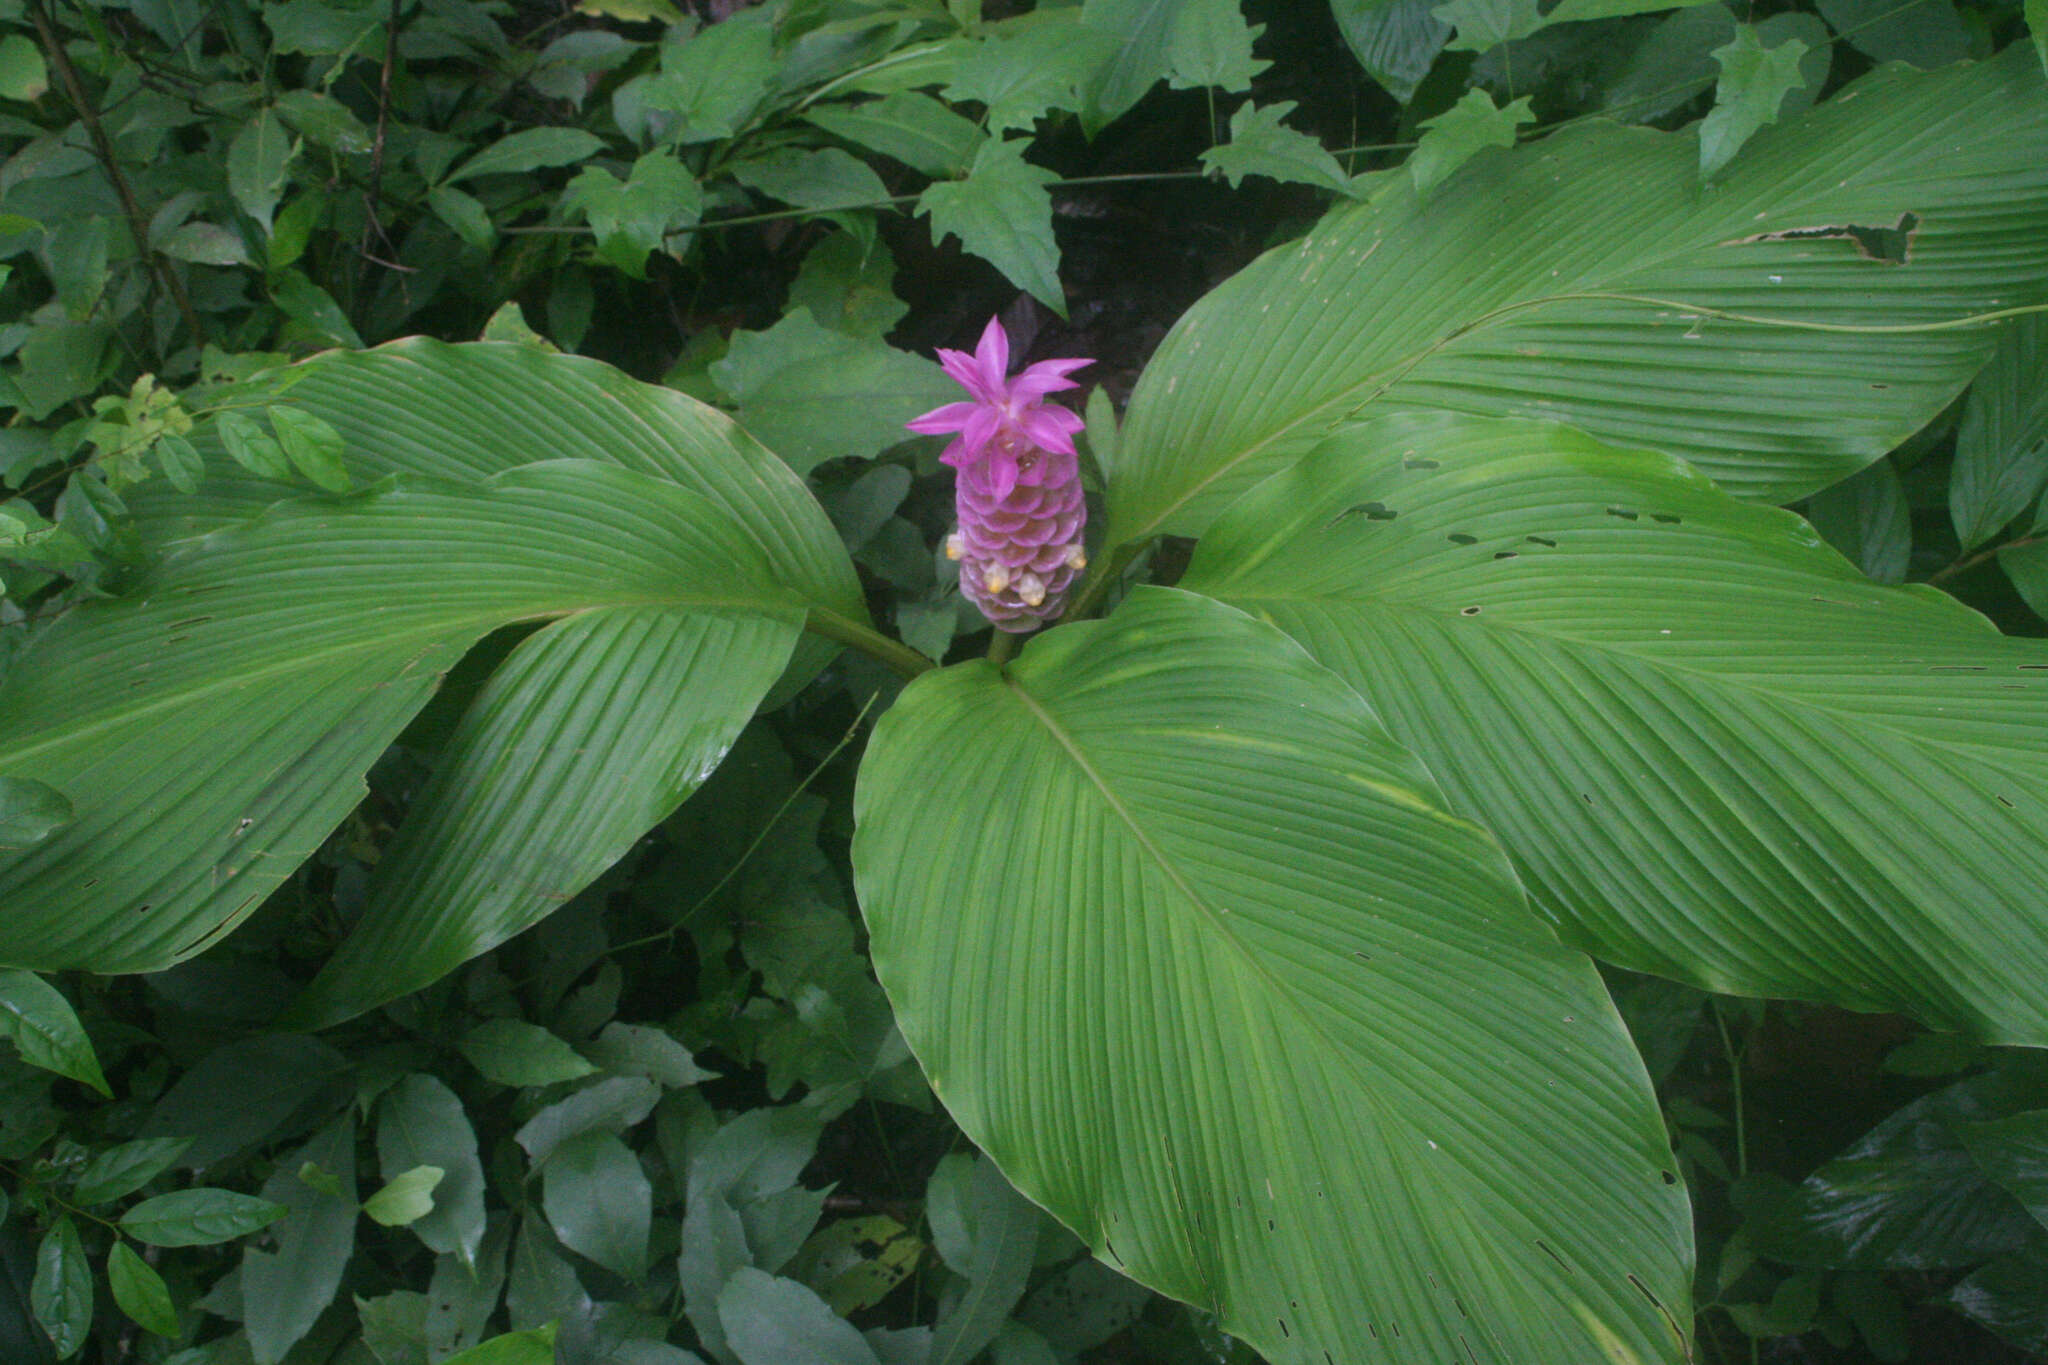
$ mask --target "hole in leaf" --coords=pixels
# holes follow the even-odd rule
[[[1529,542],[1551,548],[1555,548],[1557,544],[1555,540],[1540,536],[1534,535],[1530,535],[1524,538]]]
[[[1461,616],[1468,617],[1474,617],[1481,613],[1482,607],[1475,605],[1462,608],[1460,612]]]
[[[1651,513],[1652,521],[1662,524],[1681,524],[1682,518],[1677,514],[1663,514]]]
[[[1562,1269],[1568,1274],[1573,1273],[1572,1269],[1545,1241],[1538,1239],[1534,1244],[1547,1255]]]
[[[1640,514],[1633,509],[1619,506],[1610,506],[1605,509],[1606,515],[1630,521],[1638,520]]]
[[[1675,1186],[1677,1183],[1677,1177],[1674,1172],[1667,1170],[1663,1170],[1660,1174],[1664,1184],[1668,1186]]]
[[[1477,543],[1477,537],[1464,533],[1455,532],[1448,534],[1447,539],[1453,543],[1463,546],[1468,546]]]
[[[1284,1338],[1291,1338],[1291,1334],[1283,1317],[1276,1319]]]
[[[1497,561],[1518,558],[1518,553],[1513,551],[1501,551],[1494,554],[1493,558]]]
[[[1362,515],[1371,521],[1388,521],[1398,517],[1398,512],[1377,501],[1355,504],[1344,509],[1325,526],[1326,530],[1353,517]]]
[[[1887,264],[1902,265],[1908,262],[1914,236],[1920,222],[1916,214],[1904,211],[1893,225],[1832,224],[1779,230],[1737,239],[1723,245],[1732,245],[1819,240],[1845,240],[1853,243],[1859,255],[1866,259]]]
[[[1995,795],[1995,799],[2003,806],[2009,809],[2016,808],[2014,803],[2003,795]]]
[[[1440,461],[1411,455],[1403,458],[1403,468],[1421,470],[1433,470],[1440,467]]]

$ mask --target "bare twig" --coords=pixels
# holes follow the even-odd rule
[[[139,257],[174,301],[196,345],[205,342],[205,332],[176,271],[150,247],[148,222],[120,166],[112,143],[55,30],[42,0],[30,0],[28,12],[52,68],[56,70],[72,107],[88,131],[101,167],[117,194]]]
[[[367,293],[371,265],[385,264],[372,255],[373,242],[381,241],[386,250],[391,250],[392,245],[382,226],[378,211],[382,195],[382,175],[385,156],[391,84],[399,38],[402,0],[391,0],[387,24],[386,48],[379,78],[377,116],[374,134],[369,185],[364,197],[365,220],[359,251],[363,261],[359,292]]]

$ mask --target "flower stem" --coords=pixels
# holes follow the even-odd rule
[[[1015,653],[1019,642],[1019,635],[998,629],[994,631],[986,657],[989,662],[998,666],[1005,664]]]
[[[810,631],[859,650],[893,669],[906,679],[913,679],[936,666],[932,660],[920,652],[885,636],[869,627],[837,614],[814,607],[808,613],[805,624]]]

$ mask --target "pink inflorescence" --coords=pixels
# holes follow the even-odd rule
[[[956,531],[947,538],[947,555],[960,563],[960,588],[1000,630],[1023,633],[1058,614],[1073,580],[1086,563],[1082,535],[1086,512],[1072,435],[1084,425],[1079,415],[1043,401],[1049,393],[1077,387],[1066,375],[1093,362],[1086,359],[1056,359],[1033,364],[1009,379],[1009,339],[997,319],[990,319],[973,355],[941,348],[936,352],[947,374],[968,389],[974,401],[947,404],[907,423],[910,430],[924,434],[959,433],[940,458],[956,468]]]

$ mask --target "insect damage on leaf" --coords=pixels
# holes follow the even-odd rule
[[[1855,244],[1858,254],[1868,260],[1897,265],[1906,264],[1921,219],[1915,214],[1903,211],[1894,225],[1888,227],[1850,224],[1827,225],[1779,230],[1736,239],[1722,245],[1746,245],[1759,243],[1833,239],[1848,240]]]

